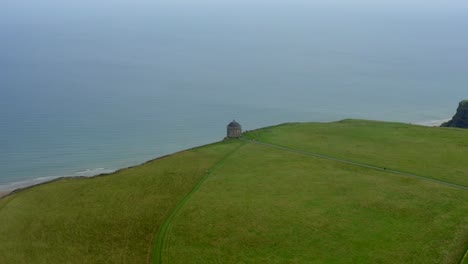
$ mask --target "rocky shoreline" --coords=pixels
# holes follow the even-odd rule
[[[468,100],[464,100],[460,102],[458,107],[456,113],[451,120],[442,124],[441,127],[451,127],[464,128],[468,128]]]

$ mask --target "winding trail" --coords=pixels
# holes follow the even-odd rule
[[[360,163],[325,155],[312,152],[289,148],[284,146],[258,141],[242,138],[243,141],[262,145],[284,150],[291,152],[307,155],[334,161],[353,165],[392,173],[421,179],[453,187],[460,189],[468,190],[467,186],[460,185],[453,183],[448,182],[427,177],[414,174],[391,169]]]
[[[464,264],[465,262],[466,259],[467,261],[468,257],[467,259],[468,253],[468,248],[465,252],[465,254],[463,255],[459,264]]]
[[[225,163],[225,161],[243,146],[247,143],[243,142],[233,150],[228,153],[204,174],[197,184],[193,188],[176,206],[168,216],[163,223],[160,228],[157,234],[156,241],[154,246],[153,257],[153,263],[158,264],[163,263],[162,258],[163,248],[166,240],[166,236],[170,227],[171,222],[178,213],[184,206],[187,202],[200,188],[209,176]]]
[[[158,264],[163,263],[162,258],[163,248],[166,240],[166,236],[170,228],[171,223],[174,218],[187,202],[192,197],[194,193],[198,191],[207,178],[220,167],[221,167],[228,158],[247,143],[252,143],[266,146],[300,154],[311,156],[343,163],[392,173],[406,176],[425,180],[464,190],[468,190],[468,187],[423,176],[391,169],[361,163],[338,158],[313,152],[295,149],[275,144],[241,138],[242,143],[233,150],[228,153],[211,168],[199,181],[194,187],[176,206],[169,215],[161,226],[157,234],[156,240],[153,253],[153,263]],[[462,257],[461,264],[464,260],[468,252]]]

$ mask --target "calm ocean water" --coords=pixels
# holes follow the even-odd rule
[[[353,4],[336,1],[283,1],[155,1],[98,1],[8,0],[0,2],[0,190],[59,176],[93,175],[140,163],[155,157],[222,139],[225,134],[225,125],[235,118],[246,130],[291,121],[330,121],[346,118],[366,118],[416,123],[451,118],[459,100],[468,98],[468,3],[461,1],[381,1],[378,5],[368,1],[356,0]]]

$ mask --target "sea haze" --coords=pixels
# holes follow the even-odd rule
[[[91,175],[133,165],[158,156],[223,139],[227,123],[236,118],[247,130],[283,122],[304,121],[330,121],[345,118],[360,118],[412,122],[422,122],[450,118],[459,100],[468,98],[468,4],[464,1],[370,1],[205,1],[140,1],[101,1],[7,0],[0,3],[0,189],[60,176]]]

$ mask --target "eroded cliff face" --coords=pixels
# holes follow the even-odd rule
[[[468,100],[465,100],[460,102],[456,113],[450,121],[446,122],[441,125],[443,127],[453,127],[464,128],[468,128]]]

